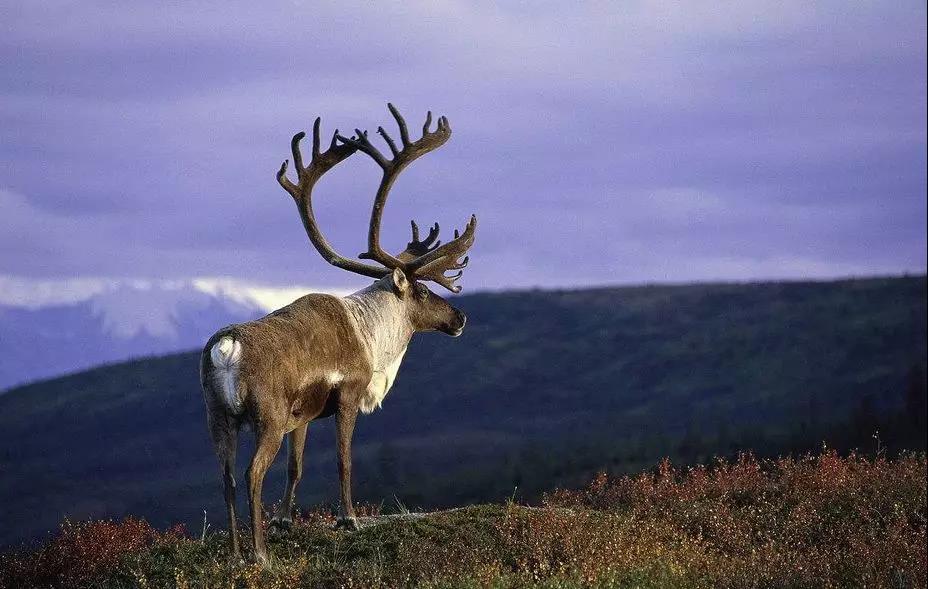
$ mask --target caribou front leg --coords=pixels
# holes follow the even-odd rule
[[[359,524],[354,512],[351,496],[351,444],[358,411],[357,396],[344,394],[345,391],[340,391],[338,404],[336,412],[336,430],[338,454],[338,463],[341,497],[339,519],[336,527],[342,527],[354,531],[359,529]]]

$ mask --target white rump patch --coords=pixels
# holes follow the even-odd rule
[[[229,410],[236,414],[241,412],[243,405],[238,389],[239,364],[242,354],[242,345],[230,336],[224,336],[211,348],[210,355],[215,369],[214,376],[214,382],[220,392],[225,403]]]

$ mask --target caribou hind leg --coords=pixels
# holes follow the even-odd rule
[[[236,492],[235,471],[237,443],[239,424],[232,418],[223,414],[216,416],[210,415],[209,426],[211,436],[219,462],[224,488],[224,498],[227,512],[229,535],[230,559],[237,562],[241,560],[241,554],[235,506]]]
[[[291,527],[295,502],[297,486],[302,477],[305,445],[308,427],[308,423],[298,427],[288,434],[288,478],[287,485],[282,502],[270,524],[282,530],[286,530]]]
[[[255,427],[256,449],[248,471],[249,495],[252,529],[252,536],[256,562],[267,565],[268,559],[265,537],[261,493],[266,472],[276,456],[282,441],[283,433],[275,428],[261,427]]]

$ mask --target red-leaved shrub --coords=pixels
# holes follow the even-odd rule
[[[144,520],[128,517],[120,521],[94,521],[75,523],[65,520],[60,527],[59,534],[33,552],[21,552],[0,556],[0,587],[6,588],[21,587],[62,587],[75,586],[115,566],[124,555],[137,552],[157,542],[177,540],[184,536],[183,526],[177,526],[165,532],[159,532]]]

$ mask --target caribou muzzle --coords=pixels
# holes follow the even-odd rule
[[[455,316],[453,320],[441,329],[442,332],[453,337],[457,337],[462,334],[467,318],[465,314],[459,311],[455,310]]]

